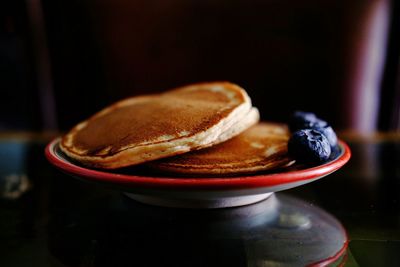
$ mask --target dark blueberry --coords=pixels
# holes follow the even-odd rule
[[[325,121],[318,119],[316,121],[305,124],[303,129],[311,129],[316,130],[322,133],[328,140],[331,147],[332,148],[336,147],[337,145],[337,137],[332,127]]]
[[[331,147],[331,154],[330,158],[336,158],[340,155],[341,151],[340,147],[338,146],[334,146],[336,147]]]
[[[288,150],[290,155],[294,158],[300,162],[309,163],[321,163],[326,161],[329,159],[331,152],[331,147],[327,138],[320,132],[316,130],[308,129],[301,129],[303,130],[296,131],[291,137],[288,144]]]
[[[328,123],[325,121],[317,118],[312,121],[304,121],[302,124],[298,123],[296,131],[303,129],[320,129],[328,126]]]
[[[317,117],[314,113],[310,112],[300,111],[295,111],[293,115],[293,117],[298,118],[302,118],[309,121],[317,118]]]
[[[300,111],[296,111],[292,116],[289,122],[289,127],[292,132],[294,132],[298,130],[308,128],[303,126],[310,124],[308,123],[314,122],[318,119],[314,113]]]
[[[329,144],[330,144],[331,148],[333,148],[337,147],[338,140],[336,134],[331,126],[327,125],[327,126],[316,130],[320,131],[328,140]]]
[[[292,122],[289,126],[292,132],[297,131],[301,129],[313,129],[319,131],[325,135],[325,136],[328,140],[331,146],[331,148],[333,148],[337,146],[337,137],[333,129],[327,122],[316,117],[315,114],[311,113],[301,112],[295,112],[293,118]]]

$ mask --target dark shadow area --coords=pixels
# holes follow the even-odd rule
[[[1,68],[0,81],[8,93],[1,103],[2,114],[10,114],[1,119],[3,126],[8,129],[46,129],[57,124],[61,130],[65,130],[116,100],[134,95],[154,93],[190,83],[218,80],[227,80],[237,83],[245,88],[260,111],[263,120],[284,122],[293,111],[298,109],[312,111],[331,123],[335,129],[344,129],[357,126],[357,112],[369,107],[373,113],[379,111],[368,103],[356,101],[376,95],[379,99],[379,87],[368,93],[358,86],[365,76],[363,62],[370,59],[369,48],[370,32],[376,20],[385,19],[379,10],[392,2],[386,0],[364,1],[323,1],[309,0],[298,3],[294,1],[258,1],[254,2],[238,1],[183,1],[177,0],[154,4],[143,1],[120,0],[116,1],[51,1],[45,0],[32,3],[18,0],[5,2],[0,18]],[[394,4],[390,20],[388,60],[383,79],[380,128],[388,129],[388,119],[398,103],[394,100],[398,66],[398,37],[394,32],[398,23],[395,13],[400,9]],[[378,49],[385,51],[383,39]],[[372,63],[371,68],[377,73],[379,68]],[[374,125],[374,115],[370,119]]]

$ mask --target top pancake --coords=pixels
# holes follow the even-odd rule
[[[135,97],[129,98],[116,103],[99,112],[87,120],[80,123],[64,136],[60,144],[61,150],[69,156],[88,166],[110,169],[133,165],[160,158],[187,152],[191,150],[203,148],[226,140],[241,132],[232,130],[244,120],[251,120],[255,122],[258,120],[258,113],[251,112],[251,102],[245,91],[238,86],[227,82],[215,82],[198,84],[183,87],[160,94]]]
[[[149,163],[150,167],[166,172],[171,173],[189,175],[206,175],[221,176],[241,174],[275,169],[286,165],[293,161],[287,155],[287,145],[290,135],[286,125],[262,122],[251,127],[239,135],[225,142],[212,147],[164,159]]]

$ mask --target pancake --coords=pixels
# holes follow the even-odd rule
[[[226,82],[214,82],[195,84],[175,89],[161,94],[132,97],[118,102],[104,109],[88,119],[78,124],[61,139],[60,148],[66,155],[87,166],[98,168],[113,169],[138,164],[149,161],[207,147],[224,141],[238,134],[259,120],[258,110],[252,108],[251,101],[246,92],[237,85]]]
[[[287,145],[290,135],[287,125],[262,122],[251,127],[239,135],[225,142],[212,147],[152,162],[148,164],[151,168],[168,173],[191,176],[226,176],[240,174],[248,174],[256,172],[276,169],[288,165],[293,162],[287,155]]]

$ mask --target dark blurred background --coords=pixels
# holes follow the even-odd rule
[[[366,134],[376,131],[398,130],[400,109],[399,72],[400,46],[400,15],[398,1],[382,0],[307,0],[303,1],[283,0],[244,1],[240,0],[189,1],[185,0],[157,1],[113,0],[1,0],[0,5],[0,130],[7,131],[23,130],[30,131],[66,130],[108,104],[125,97],[141,94],[158,92],[189,83],[216,80],[230,80],[245,88],[260,111],[263,120],[284,121],[296,109],[315,112],[339,130],[352,130]]]

